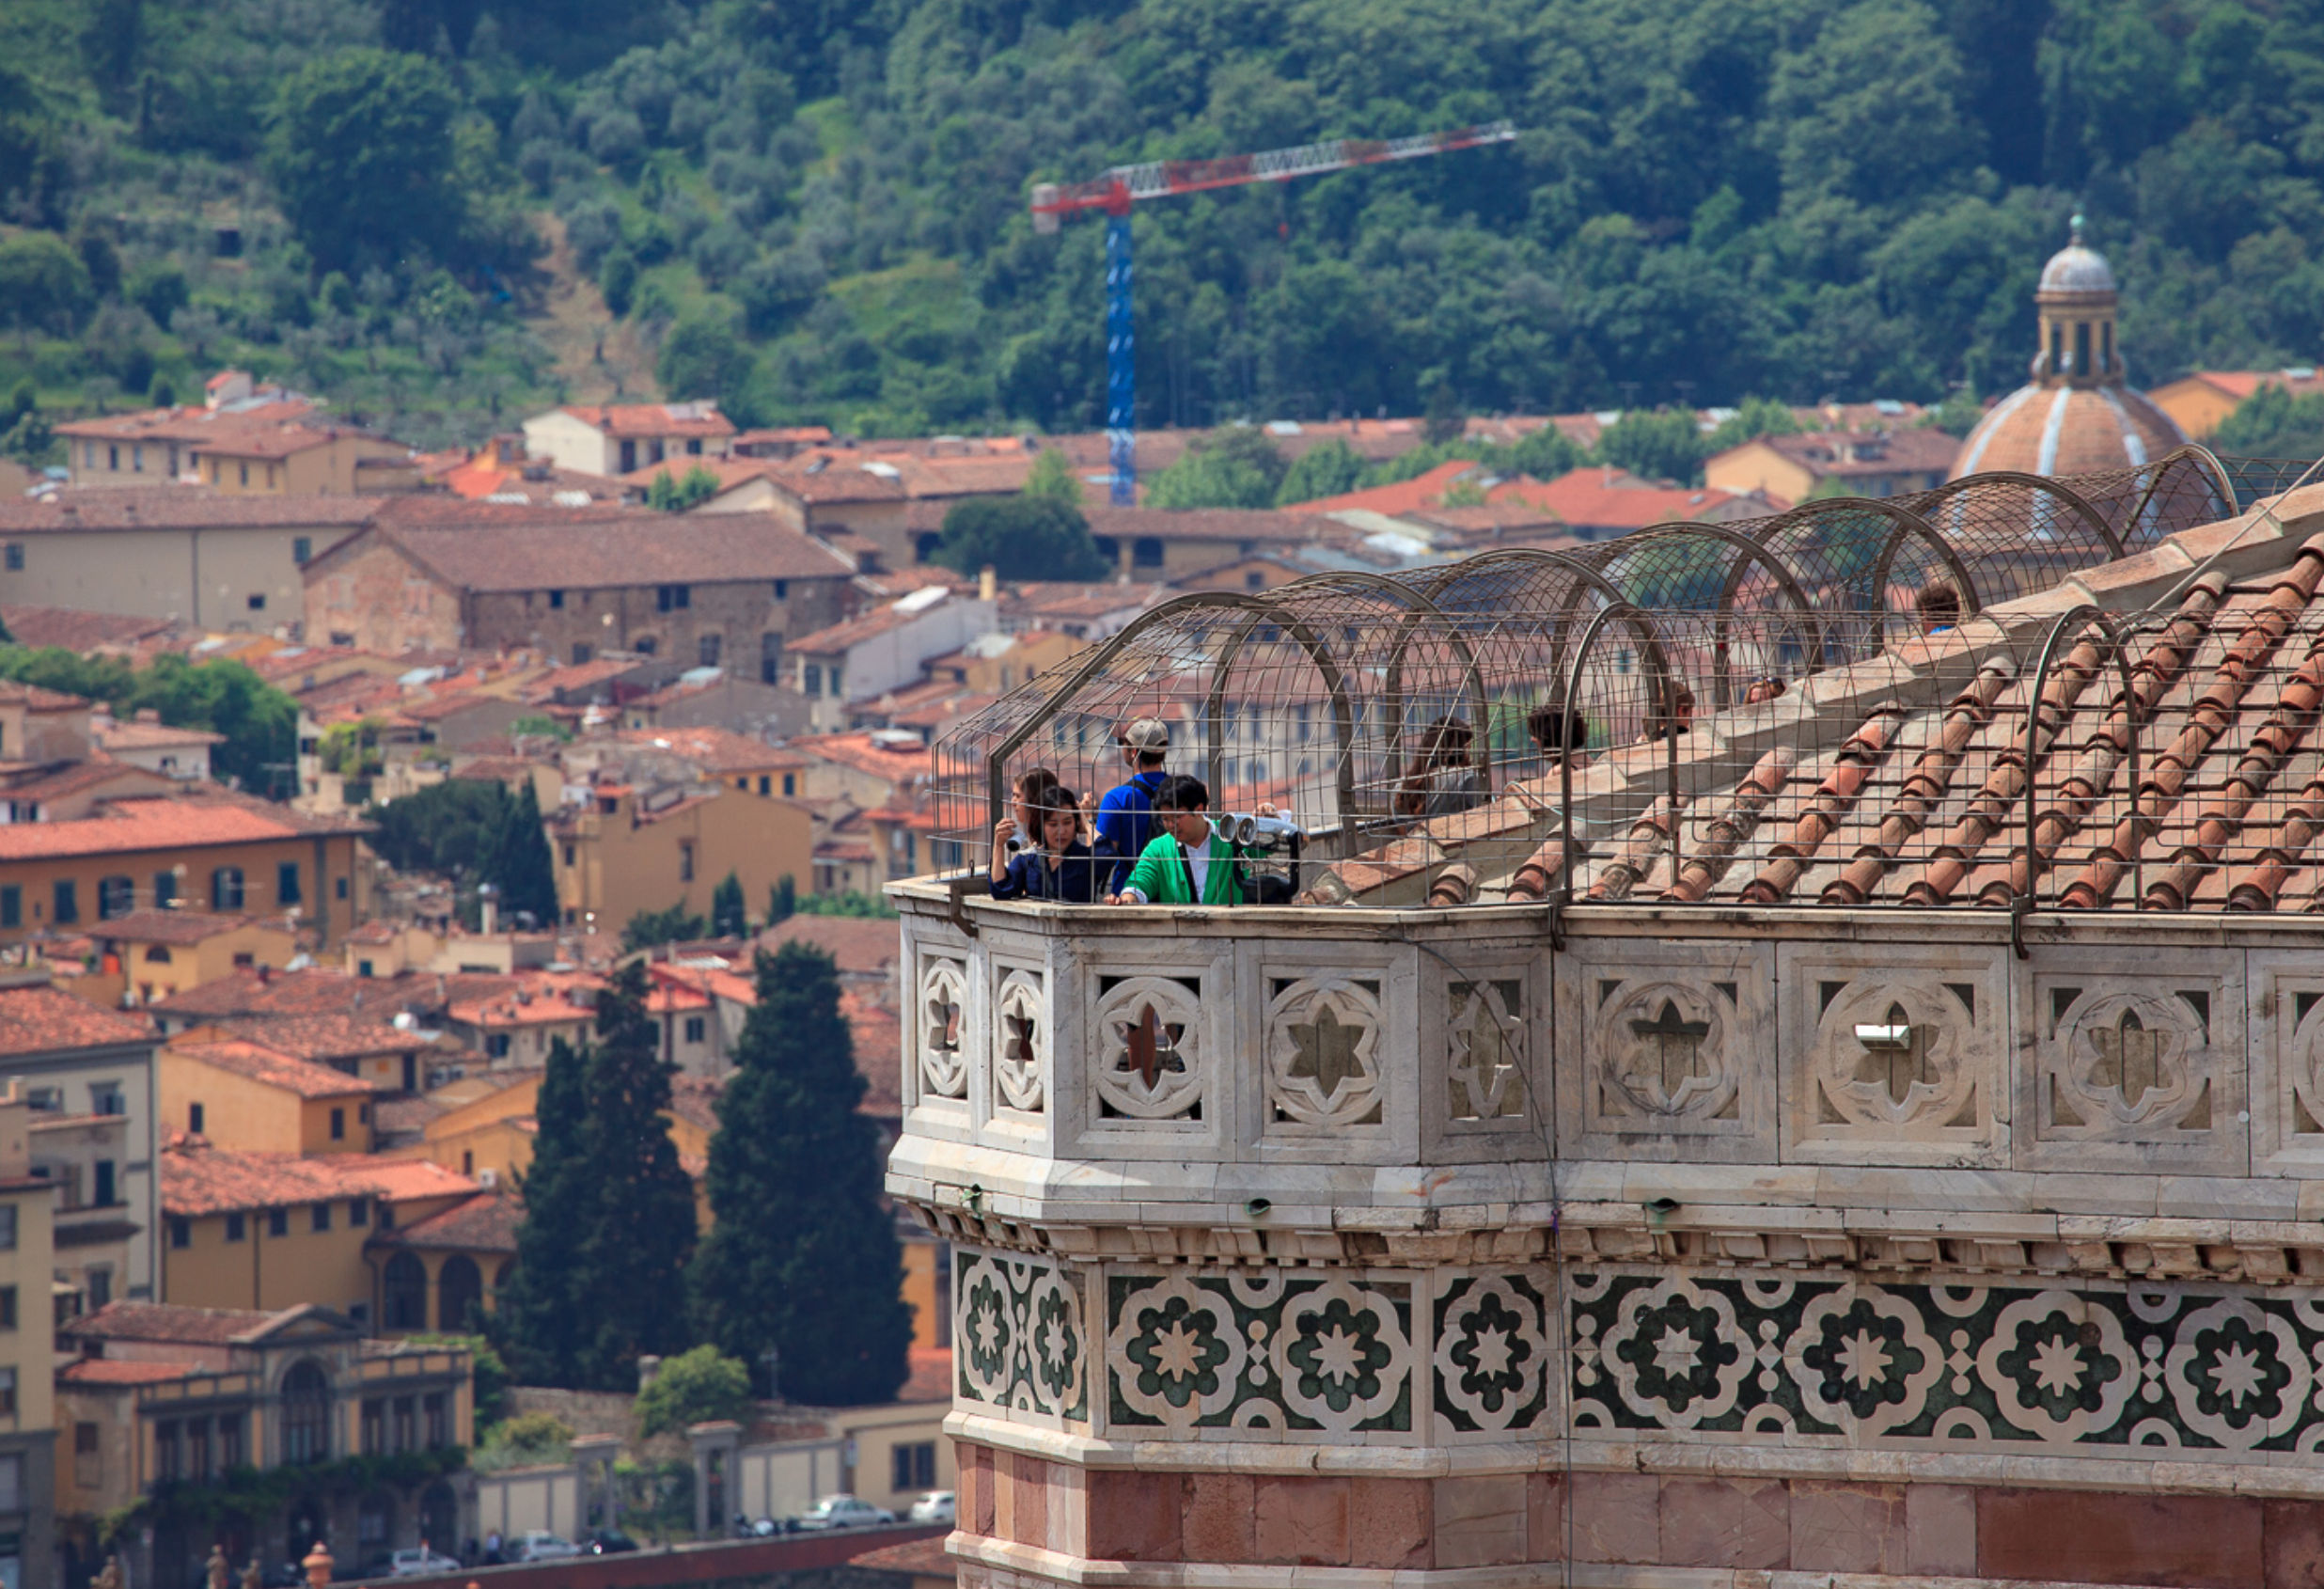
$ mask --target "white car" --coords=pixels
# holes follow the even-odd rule
[[[527,1563],[577,1558],[583,1553],[580,1547],[570,1541],[546,1531],[526,1531],[515,1540],[511,1553],[513,1561]]]
[[[423,1547],[394,1550],[390,1560],[390,1574],[395,1577],[433,1575],[459,1572],[461,1565],[460,1562]]]
[[[835,1494],[824,1498],[798,1519],[802,1530],[838,1530],[892,1524],[895,1520],[892,1513],[872,1505],[850,1494]]]
[[[916,1523],[956,1523],[956,1499],[954,1491],[934,1490],[921,1494],[908,1509],[907,1520]]]

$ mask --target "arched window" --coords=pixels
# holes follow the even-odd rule
[[[384,1328],[392,1330],[420,1330],[426,1329],[427,1279],[424,1266],[416,1256],[407,1251],[398,1253],[386,1263],[384,1274]]]
[[[438,1270],[438,1329],[447,1332],[462,1332],[469,1327],[469,1315],[472,1309],[480,1312],[482,1298],[482,1279],[478,1266],[467,1255],[456,1253],[447,1258]]]
[[[283,1377],[280,1393],[284,1463],[302,1464],[326,1460],[330,1454],[329,1429],[331,1400],[328,1381],[322,1370],[311,1361],[303,1361],[293,1365]]]
[[[213,870],[212,876],[212,905],[214,911],[240,910],[243,905],[244,879],[243,870],[237,867],[221,867]]]
[[[143,956],[146,963],[165,965],[173,963],[169,950],[165,946],[156,944],[149,946]]]
[[[134,907],[134,882],[127,875],[110,875],[100,879],[98,890],[99,916],[101,920],[113,920],[129,915]]]

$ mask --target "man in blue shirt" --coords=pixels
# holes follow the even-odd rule
[[[1169,726],[1158,718],[1143,717],[1131,722],[1117,737],[1125,764],[1134,770],[1128,780],[1106,794],[1094,818],[1095,846],[1106,880],[1101,893],[1115,894],[1154,834],[1154,799],[1167,775],[1162,771],[1170,743]]]

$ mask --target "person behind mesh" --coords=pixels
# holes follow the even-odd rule
[[[1208,817],[1209,793],[1202,781],[1189,775],[1169,775],[1154,796],[1154,821],[1160,831],[1146,846],[1123,886],[1111,896],[1114,904],[1235,905],[1253,898],[1244,876],[1244,862],[1261,852],[1237,845],[1217,835]],[[1280,815],[1271,803],[1260,803],[1254,812],[1263,818]]]
[[[1393,806],[1397,815],[1425,820],[1456,814],[1484,804],[1487,796],[1481,776],[1468,758],[1474,735],[1468,724],[1450,715],[1433,721],[1422,733],[1420,764],[1401,780]]]
[[[1081,810],[1075,794],[1052,779],[1024,795],[1036,829],[1012,857],[1009,852],[1010,841],[1018,837],[1019,824],[1015,818],[1005,818],[995,826],[989,880],[991,897],[997,900],[1033,899],[1087,905],[1100,900],[1103,865],[1080,837]]]
[[[1131,722],[1116,736],[1124,762],[1132,770],[1131,778],[1108,792],[1091,813],[1094,852],[1108,870],[1104,892],[1117,892],[1155,832],[1154,812],[1157,794],[1169,776],[1162,770],[1170,745],[1170,727],[1159,718],[1142,717]]]

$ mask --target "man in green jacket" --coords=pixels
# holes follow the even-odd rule
[[[1181,774],[1166,778],[1153,797],[1155,825],[1162,830],[1146,844],[1120,892],[1111,897],[1114,904],[1235,905],[1246,902],[1247,890],[1241,861],[1257,853],[1216,836],[1208,816],[1209,796],[1205,784],[1191,776]],[[1277,815],[1275,807],[1264,803],[1255,810],[1262,816]]]

